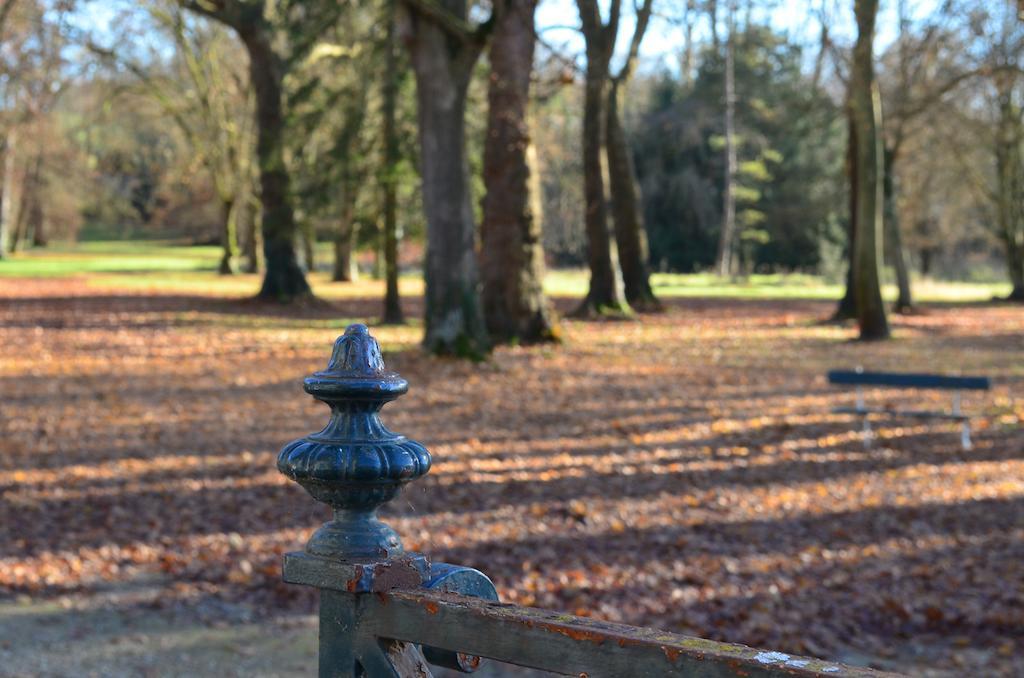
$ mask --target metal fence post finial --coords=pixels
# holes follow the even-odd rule
[[[462,653],[394,641],[385,643],[362,623],[367,594],[401,589],[442,591],[491,600],[498,597],[492,581],[475,569],[431,562],[422,554],[405,551],[398,534],[377,518],[376,511],[396,496],[406,484],[428,473],[432,458],[422,444],[386,429],[379,416],[382,406],[406,393],[408,382],[385,367],[379,345],[363,324],[352,324],[336,341],[327,368],[304,379],[304,391],[331,407],[330,421],[321,431],[288,443],[278,455],[277,468],[334,511],[334,518],[315,531],[303,551],[285,554],[283,576],[286,582],[316,587],[320,593],[319,675],[324,678],[409,675],[430,676],[426,662],[466,671],[475,670],[481,659]]]
[[[378,344],[364,324],[352,324],[336,342],[327,368],[304,379],[304,390],[331,408],[331,419],[322,431],[291,442],[280,451],[277,464],[281,472],[304,487],[317,500],[334,508],[334,518],[315,532],[306,546],[306,554],[349,562],[389,561],[404,556],[405,552],[398,534],[375,517],[378,508],[393,499],[405,484],[426,474],[431,466],[431,455],[420,443],[388,430],[379,419],[383,405],[403,395],[408,389],[407,381],[385,367]]]

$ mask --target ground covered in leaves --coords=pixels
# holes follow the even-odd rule
[[[409,394],[384,410],[388,427],[425,442],[435,458],[435,468],[385,512],[408,546],[445,561],[475,566],[493,576],[505,600],[776,649],[936,674],[1024,675],[1024,308],[997,304],[931,306],[919,315],[896,318],[894,341],[865,345],[851,341],[853,329],[817,323],[833,308],[827,301],[672,299],[667,313],[637,322],[566,322],[564,346],[501,349],[484,365],[440,360],[418,352],[419,327],[375,328],[389,363],[412,383]],[[280,581],[281,553],[299,548],[327,513],[273,467],[280,446],[323,425],[327,409],[301,392],[301,378],[325,365],[333,339],[349,321],[371,319],[379,310],[377,286],[367,285],[326,304],[295,310],[189,291],[89,286],[86,278],[0,279],[0,601],[87,600],[143,584],[156,593],[141,600],[125,593],[116,604],[162,609],[202,602],[212,624],[221,608],[308,613],[314,599]],[[865,449],[850,420],[829,410],[852,399],[826,385],[827,368],[854,367],[992,375],[995,389],[965,398],[966,410],[977,413],[974,450],[962,451],[955,426],[913,420],[878,422],[875,446]],[[881,404],[945,407],[948,394],[878,390],[869,396]]]

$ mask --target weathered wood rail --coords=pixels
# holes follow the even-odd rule
[[[313,587],[320,591],[319,673],[321,677],[430,677],[429,664],[472,673],[484,658],[575,676],[817,676],[864,677],[885,675],[872,670],[742,646],[500,603],[494,586],[482,572],[469,568],[429,561],[424,555],[405,551],[397,534],[375,516],[378,508],[395,497],[403,485],[427,473],[432,459],[423,445],[385,429],[378,416],[383,405],[407,392],[407,381],[384,367],[378,344],[363,325],[351,325],[337,341],[327,369],[305,379],[305,391],[331,406],[331,420],[322,431],[287,444],[278,457],[278,468],[334,510],[334,519],[315,531],[304,551],[285,555],[284,580]]]

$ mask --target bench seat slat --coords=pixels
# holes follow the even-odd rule
[[[932,374],[912,373],[861,372],[850,370],[834,370],[827,373],[829,382],[833,384],[852,385],[861,385],[937,389],[987,390],[991,388],[990,380],[986,377],[966,376],[951,376]]]
[[[836,407],[832,411],[837,414],[850,414],[861,415],[872,414],[887,415],[896,418],[901,417],[924,418],[945,419],[955,421],[966,421],[970,419],[968,415],[939,411],[903,410],[895,410],[883,408]]]

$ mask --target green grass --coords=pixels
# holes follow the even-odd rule
[[[61,243],[46,248],[17,253],[7,260],[0,261],[0,277],[62,277],[101,273],[140,274],[176,271],[215,271],[219,262],[220,248],[213,246],[181,246],[166,242],[127,241],[123,242],[111,241],[107,242],[87,242],[74,245]]]
[[[818,277],[805,274],[758,274],[737,280],[726,279],[709,273],[687,274],[656,273],[652,277],[652,285],[657,296],[665,298],[688,297],[712,297],[754,299],[790,299],[829,300],[838,299],[843,293],[843,286],[827,282]],[[912,288],[917,302],[946,303],[987,301],[995,297],[1009,294],[1011,287],[1008,283],[991,283],[915,280]],[[545,290],[552,296],[582,297],[586,292],[588,276],[584,270],[557,270],[549,273],[545,283]],[[883,287],[883,297],[893,302],[898,295],[895,285],[888,284]]]
[[[56,244],[47,248],[18,253],[0,263],[0,278],[26,277],[37,278],[85,277],[90,285],[114,288],[153,289],[231,296],[254,294],[260,279],[251,275],[223,277],[216,274],[220,251],[217,246],[186,246],[164,241],[102,241],[76,244]],[[655,293],[663,298],[686,297],[711,297],[753,299],[838,299],[843,287],[806,274],[755,275],[739,280],[724,279],[711,274],[656,274],[651,278]],[[978,302],[1009,294],[1009,283],[959,282],[919,280],[914,284],[915,300],[922,302]],[[577,298],[586,294],[588,279],[586,270],[551,270],[545,281],[545,289],[551,296]],[[374,294],[379,280],[356,286],[332,283],[324,272],[311,274],[311,280],[318,294],[330,298]],[[403,294],[417,294],[422,286],[417,275],[403,279]],[[320,261],[330,260],[330,243],[321,243],[316,250]],[[887,284],[882,292],[887,299],[896,299],[896,289]]]

